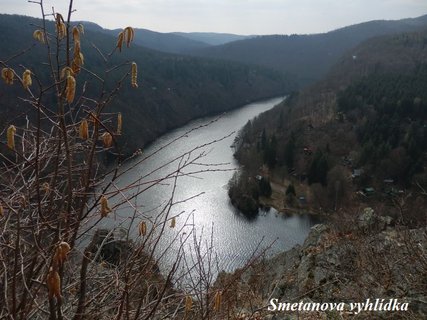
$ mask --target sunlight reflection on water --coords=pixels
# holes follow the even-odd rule
[[[203,192],[195,198],[175,206],[172,214],[183,212],[177,219],[177,225],[175,229],[166,228],[166,232],[156,253],[163,252],[180,230],[190,213],[195,213],[187,222],[194,225],[199,237],[203,231],[203,237],[208,243],[211,236],[217,257],[218,270],[231,271],[242,266],[262,241],[261,248],[274,243],[270,249],[269,254],[280,252],[302,243],[305,239],[311,226],[317,222],[315,218],[309,215],[282,215],[271,209],[250,220],[242,216],[232,207],[227,194],[227,184],[234,171],[217,171],[219,172],[200,173],[179,178],[174,201],[190,198]],[[242,108],[225,114],[217,121],[190,134],[136,167],[124,175],[117,184],[123,186],[153,170],[173,158],[209,141],[220,139],[239,129],[249,120],[280,102],[284,98],[278,98],[250,104]],[[203,152],[207,153],[199,162],[206,164],[222,164],[219,169],[237,169],[237,164],[233,157],[232,145],[236,132],[226,139],[192,153],[193,157]],[[153,218],[161,211],[159,205],[163,205],[168,201],[173,182],[169,180],[165,185],[157,186],[138,196],[138,204],[145,216]],[[189,130],[211,121],[214,118],[204,118],[192,122],[161,137],[144,151],[144,155],[148,155]],[[129,224],[133,211],[129,206],[125,206],[113,215],[102,221],[101,227],[111,227],[120,224],[126,228]],[[178,250],[179,242],[175,242],[158,264],[164,272],[173,264],[174,255]],[[163,175],[177,168],[178,162],[166,166],[145,180],[149,180]],[[183,171],[187,172],[218,168],[213,166],[193,165]],[[137,158],[123,166],[124,170],[134,164]],[[133,227],[133,235],[137,236],[137,223]],[[190,252],[190,248],[186,246],[186,255]]]

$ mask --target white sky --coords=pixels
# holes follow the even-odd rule
[[[193,31],[222,32],[242,34],[271,34],[316,33],[329,31],[341,27],[361,22],[378,19],[396,19],[419,16],[427,13],[427,0],[85,0],[74,0],[74,7],[77,11],[73,14],[73,20],[85,20],[94,22],[106,28],[119,28],[129,25],[161,32],[180,31],[189,32]],[[0,0],[0,13],[13,13],[40,17],[40,10],[38,5],[22,0]],[[68,6],[68,0],[44,0],[45,6],[49,12],[53,4],[58,12],[65,13]]]

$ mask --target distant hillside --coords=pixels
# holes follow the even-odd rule
[[[366,41],[343,56],[324,79],[298,93],[292,94],[287,101],[262,114],[255,120],[247,124],[241,133],[240,146],[236,155],[249,177],[260,173],[262,166],[272,179],[293,186],[288,192],[305,198],[312,210],[348,208],[368,202],[369,206],[392,204],[397,196],[407,195],[405,221],[425,221],[425,212],[420,212],[427,204],[419,194],[427,185],[427,86],[427,30],[419,32],[377,37]],[[296,205],[289,196],[286,205]],[[284,194],[279,196],[286,199]]]
[[[209,44],[199,40],[189,37],[185,37],[178,34],[170,33],[162,33],[140,28],[135,28],[135,43],[141,46],[159,51],[171,53],[183,53],[194,50],[209,47]],[[105,29],[96,24],[83,22],[83,24],[87,25],[87,28],[93,31],[102,32],[116,37],[121,30],[113,30]]]
[[[140,28],[135,28],[136,37],[135,41],[137,44],[147,48],[170,53],[178,53],[178,54],[190,52],[199,49],[205,48],[216,45],[220,45],[235,41],[252,38],[255,36],[246,36],[226,33],[194,32],[177,32],[163,33]],[[94,31],[106,33],[115,36],[121,31],[106,29],[93,22],[82,21],[86,28]]]
[[[253,36],[245,36],[233,34],[223,33],[194,32],[187,33],[183,32],[175,32],[174,34],[190,39],[198,41],[212,45],[222,45],[230,42],[247,39],[255,37]]]
[[[371,37],[401,32],[414,31],[427,26],[427,14],[418,18],[393,21],[373,21],[350,26],[323,34],[305,35],[278,35],[260,36],[255,38],[238,41],[219,46],[194,50],[192,54],[200,56],[244,62],[270,67],[282,72],[294,74],[301,84],[311,83],[322,78],[342,54]]]
[[[132,89],[128,83],[122,86],[119,96],[115,98],[107,109],[110,112],[123,112],[126,151],[130,152],[146,144],[168,130],[182,125],[195,118],[218,113],[240,106],[250,101],[284,94],[293,87],[284,77],[276,72],[257,67],[249,67],[241,64],[180,56],[145,49],[134,44],[112,59],[111,63],[106,64],[96,49],[107,55],[113,50],[116,44],[116,38],[107,34],[93,31],[88,28],[82,38],[82,51],[85,57],[85,67],[106,79],[106,89],[114,87],[119,79],[113,72],[105,74],[104,70],[124,61],[136,61],[138,65],[139,89]],[[9,62],[20,74],[23,65],[37,73],[42,84],[48,82],[49,74],[45,65],[47,60],[45,47],[32,38],[33,29],[42,22],[38,19],[13,15],[0,15],[0,47],[2,48],[0,60],[4,60],[25,49],[32,48]],[[32,107],[16,97],[25,96],[22,87],[17,83],[9,87],[0,80],[0,126],[3,127],[18,115],[31,114]],[[89,73],[82,71],[77,80],[79,93],[84,82],[88,81],[85,94],[96,99],[99,95],[99,82],[94,80]],[[122,74],[129,70],[129,66],[123,66],[118,73]],[[48,23],[49,27],[53,30],[53,23]],[[39,88],[34,86],[35,94]],[[50,99],[54,98],[53,91]],[[50,101],[45,102],[48,106]]]

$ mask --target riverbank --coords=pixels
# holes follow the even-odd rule
[[[219,118],[226,113],[236,111],[250,104],[261,103],[267,101],[278,99],[284,100],[287,94],[283,93],[283,95],[279,95],[275,94],[271,95],[259,96],[235,103],[231,107],[218,110],[215,110],[201,114],[195,116],[169,125],[165,128],[161,129],[151,130],[149,134],[142,136],[135,140],[125,136],[117,138],[119,142],[124,145],[119,154],[114,151],[105,155],[101,162],[101,167],[104,166],[108,167],[116,161],[118,156],[120,155],[121,159],[130,160],[134,158],[134,156],[141,154],[142,150],[145,150],[156,144],[156,141],[183,127],[186,127],[195,122],[203,121],[204,119]],[[130,119],[133,121],[136,119]]]
[[[263,196],[259,197],[259,202],[261,206],[266,207],[271,207],[275,209],[279,212],[285,214],[291,213],[292,214],[300,214],[321,215],[325,213],[318,210],[306,204],[297,206],[288,206],[286,203],[286,191],[287,187],[290,183],[285,184],[277,181],[278,180],[270,180],[270,184],[272,192],[270,197]]]
[[[168,254],[162,255],[159,264],[162,273],[166,275],[174,263],[174,253],[179,250],[180,244],[176,241],[171,244],[177,236],[177,229],[190,234],[193,224],[197,234],[203,233],[204,239],[210,241],[212,229],[213,243],[217,257],[217,268],[213,271],[215,276],[220,270],[231,271],[241,267],[257,252],[271,245],[270,255],[272,255],[304,242],[311,226],[318,222],[309,215],[285,216],[278,216],[272,213],[250,219],[240,214],[231,206],[227,193],[227,184],[238,166],[233,156],[232,144],[236,135],[236,130],[261,113],[272,108],[284,99],[280,97],[250,104],[236,110],[228,112],[215,121],[218,117],[198,119],[160,137],[152,144],[144,150],[144,154],[123,165],[120,170],[126,172],[117,183],[117,188],[123,188],[140,177],[145,177],[139,182],[155,181],[163,178],[175,170],[179,164],[179,155],[186,155],[188,164],[201,155],[202,157],[184,169],[185,173],[198,172],[180,176],[174,194],[175,203],[173,212],[182,213],[176,219],[176,225],[174,229],[167,228],[158,246],[158,253],[168,250]],[[157,219],[162,214],[160,204],[169,202],[173,185],[168,183],[162,183],[146,190],[134,200],[141,205],[141,210],[148,221]],[[113,215],[103,219],[101,227],[110,229],[115,227],[127,228],[134,214],[134,210],[125,205],[116,209],[119,214],[117,218]],[[130,237],[138,238],[137,228],[131,228]],[[126,190],[126,195],[132,196],[132,190]],[[145,162],[139,160],[151,155]],[[215,139],[215,143],[206,145]],[[178,159],[170,163],[170,159]],[[187,222],[192,221],[191,227]],[[187,201],[180,200],[191,199]]]

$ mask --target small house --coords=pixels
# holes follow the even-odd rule
[[[374,188],[370,187],[367,187],[363,189],[363,193],[367,196],[370,196],[374,194],[375,192]]]
[[[364,172],[364,170],[362,169],[354,169],[352,174],[352,178],[354,179],[360,177]]]

